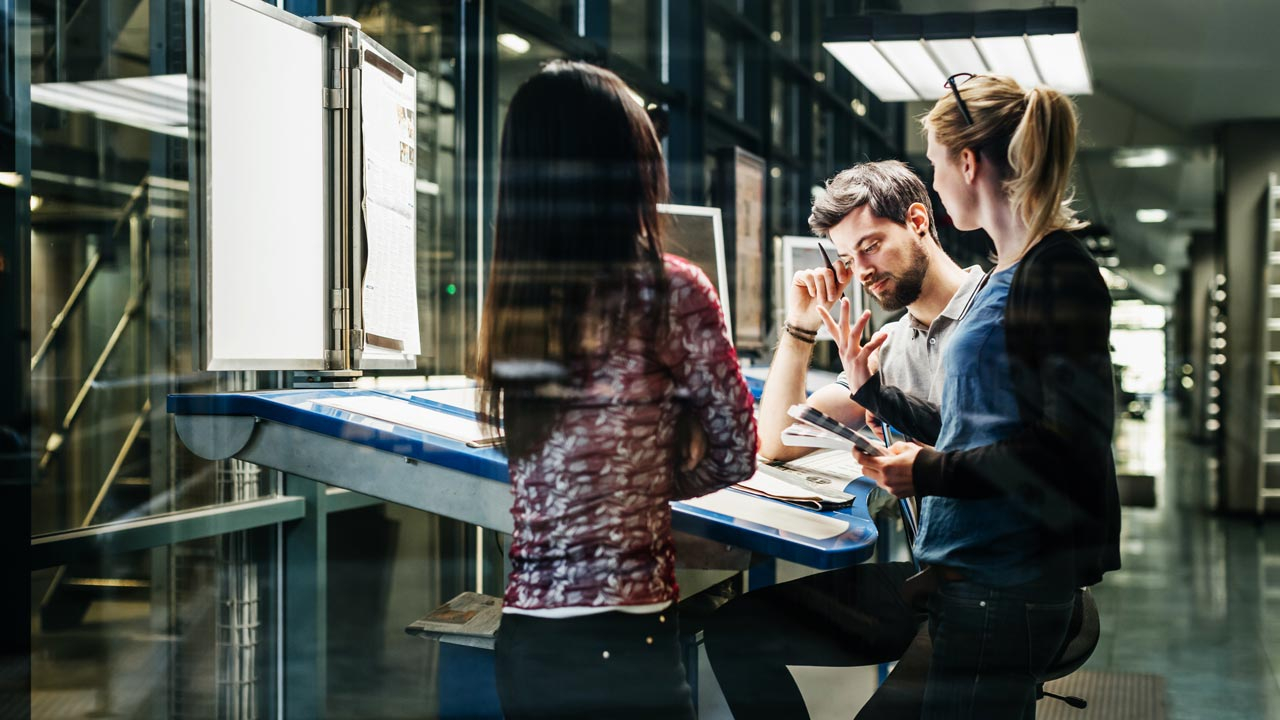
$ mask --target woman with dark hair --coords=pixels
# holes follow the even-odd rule
[[[935,189],[958,229],[984,229],[993,241],[998,262],[975,292],[944,353],[945,383],[939,408],[883,384],[866,363],[884,336],[860,343],[865,316],[850,328],[847,302],[839,322],[823,317],[836,338],[857,402],[926,445],[896,443],[883,457],[858,456],[865,473],[898,497],[918,496],[922,507],[915,552],[937,584],[928,601],[932,657],[924,698],[923,718],[1034,718],[1037,681],[1061,651],[1070,624],[1075,593],[1119,566],[1119,507],[1111,440],[1114,424],[1113,379],[1109,348],[1111,298],[1093,258],[1071,231],[1082,226],[1071,208],[1070,178],[1076,147],[1077,116],[1071,99],[1047,87],[1023,88],[1008,77],[981,75],[948,79],[948,90],[923,120]]]
[[[667,193],[663,157],[651,123],[624,83],[611,72],[583,63],[556,61],[521,86],[511,102],[503,132],[495,240],[478,366],[481,395],[491,417],[502,419],[514,496],[511,566],[496,651],[499,694],[506,717],[693,717],[693,704],[680,656],[669,501],[707,493],[749,478],[755,469],[756,431],[751,396],[741,375],[713,286],[694,265],[663,253],[657,206]]]

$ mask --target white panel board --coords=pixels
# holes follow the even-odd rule
[[[209,369],[318,369],[324,365],[326,300],[326,124],[322,98],[325,62],[324,42],[318,27],[253,0],[206,0],[205,68],[206,74],[207,168],[208,236],[206,358]]]
[[[664,245],[665,252],[685,258],[699,267],[716,286],[726,326],[733,339],[733,330],[721,208],[667,204],[658,204],[657,208],[660,214],[666,218]]]

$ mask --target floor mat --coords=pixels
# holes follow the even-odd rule
[[[1149,674],[1085,671],[1078,671],[1068,676],[1046,684],[1045,690],[1059,695],[1080,697],[1089,703],[1084,710],[1074,708],[1061,701],[1046,697],[1038,702],[1036,720],[1166,720],[1166,689],[1164,676]]]

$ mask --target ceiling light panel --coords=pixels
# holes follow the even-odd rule
[[[899,101],[940,98],[946,92],[942,80],[956,73],[1009,75],[1025,88],[1044,84],[1069,94],[1092,93],[1092,82],[1079,33],[1077,8],[1051,6],[1028,10],[997,10],[974,13],[948,12],[923,15],[902,14],[840,15],[825,19],[823,27],[823,46],[882,101]]]
[[[877,42],[873,45],[883,55],[915,91],[918,98],[933,100],[941,96],[945,91],[944,86],[947,76],[937,64],[927,50],[922,40],[905,40]]]
[[[1148,147],[1144,148],[1124,148],[1116,150],[1111,158],[1113,166],[1119,168],[1155,168],[1168,166],[1176,160],[1175,154],[1172,150],[1162,147]]]
[[[1023,36],[1015,37],[983,37],[975,39],[979,48],[988,65],[994,73],[1011,76],[1020,85],[1028,89],[1042,83],[1041,78],[1037,72],[1030,51]]]
[[[180,137],[187,137],[187,79],[185,75],[173,75],[84,82],[40,83],[31,85],[31,102],[68,111],[88,113],[102,119],[147,130]]]
[[[1071,34],[1029,35],[1027,41],[1039,72],[1042,76],[1045,84],[1062,92],[1075,95],[1092,93],[1091,77],[1086,63],[1082,44],[1078,33]]]
[[[946,78],[958,73],[984,74],[989,71],[971,38],[959,39],[927,40],[926,44],[940,65]]]
[[[870,42],[856,41],[854,42],[824,42],[824,47],[840,62],[855,75],[857,79],[882,101],[907,101],[920,99],[918,94]]]

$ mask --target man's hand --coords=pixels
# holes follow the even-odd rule
[[[840,302],[840,319],[838,323],[825,308],[819,306],[818,311],[824,324],[835,340],[839,356],[849,381],[849,386],[855,392],[863,386],[874,373],[871,366],[872,358],[887,339],[887,333],[878,333],[865,345],[861,345],[860,338],[871,316],[869,310],[863,312],[856,322],[850,327],[851,304],[847,298],[842,298]]]
[[[915,494],[912,476],[913,463],[922,447],[916,444],[899,442],[888,448],[888,455],[872,456],[862,453],[855,448],[853,452],[855,461],[859,463],[865,476],[872,479],[882,488],[899,498],[911,497]]]
[[[788,300],[790,311],[786,321],[797,329],[816,331],[823,323],[817,311],[818,308],[829,308],[842,297],[846,287],[852,282],[855,273],[843,262],[834,263],[835,273],[826,268],[801,270],[795,273],[788,289]]]

